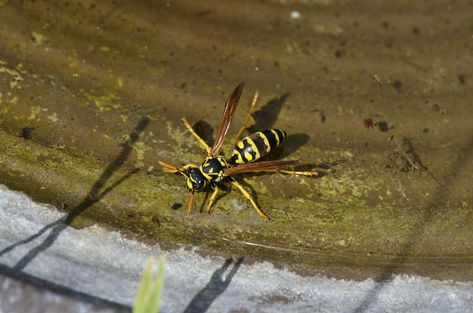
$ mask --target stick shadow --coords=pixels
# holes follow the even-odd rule
[[[214,301],[227,289],[231,282],[233,278],[239,269],[244,260],[244,257],[240,257],[235,263],[228,274],[224,280],[223,275],[230,266],[234,261],[233,258],[226,259],[223,265],[213,273],[208,283],[202,290],[197,293],[186,308],[183,313],[202,313],[206,312]]]
[[[445,204],[448,195],[455,186],[455,182],[462,173],[462,168],[473,156],[473,136],[471,136],[467,145],[457,154],[465,156],[457,159],[453,164],[449,173],[437,180],[438,184],[437,192],[434,193],[435,195],[422,211],[424,218],[413,227],[414,231],[404,245],[398,255],[389,266],[384,269],[379,278],[379,282],[375,286],[352,312],[357,313],[361,313],[369,311],[371,306],[377,301],[384,288],[388,286],[394,275],[399,272],[400,267],[407,262],[409,257],[413,252],[420,238],[429,224],[433,222],[436,215],[436,210],[440,207]]]
[[[124,144],[120,153],[115,160],[108,165],[95,183],[94,183],[85,199],[75,207],[65,216],[47,225],[36,233],[29,237],[5,248],[0,251],[0,257],[20,246],[28,243],[38,238],[49,230],[48,236],[42,242],[32,249],[7,271],[3,265],[0,269],[2,273],[12,277],[11,273],[20,272],[40,254],[53,245],[60,235],[75,219],[78,216],[93,205],[97,203],[111,191],[139,170],[136,169],[132,170],[120,178],[109,186],[104,188],[111,177],[123,164],[126,161],[133,149],[133,145],[139,140],[140,135],[148,125],[150,121],[148,118],[142,118],[130,136],[130,138],[126,144]]]
[[[115,302],[90,295],[86,293],[80,292],[70,288],[41,279],[29,274],[15,270],[7,266],[0,264],[0,273],[5,276],[10,278],[42,289],[46,289],[52,292],[77,300],[100,306],[107,309],[112,309],[117,312],[131,312],[131,307]]]

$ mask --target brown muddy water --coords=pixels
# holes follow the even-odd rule
[[[395,273],[413,273],[441,279],[472,280],[473,245],[472,175],[473,163],[473,87],[473,5],[471,1],[256,1],[241,3],[230,1],[46,1],[2,1],[0,8],[0,183],[69,212],[68,225],[83,227],[96,223],[146,242],[158,242],[169,249],[179,244],[200,246],[210,254],[235,253],[246,255],[248,260],[267,260],[305,274],[317,273],[335,277],[359,279],[370,277],[383,280]],[[298,159],[320,171],[320,177],[314,178],[277,174],[240,176],[243,185],[257,196],[257,201],[273,220],[264,222],[237,190],[221,194],[211,215],[200,213],[209,195],[198,194],[192,215],[185,210],[188,192],[181,177],[162,173],[158,161],[180,164],[201,162],[206,154],[179,121],[185,115],[203,136],[211,142],[219,122],[225,100],[233,88],[243,80],[246,85],[228,137],[234,135],[244,121],[254,92],[259,91],[261,96],[251,129],[282,128],[289,133],[283,149],[274,152],[273,158]],[[229,153],[231,139],[223,149]]]

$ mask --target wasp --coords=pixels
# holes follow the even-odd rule
[[[301,171],[283,170],[284,166],[299,164],[299,161],[291,160],[257,161],[282,144],[287,135],[285,131],[278,129],[269,129],[256,132],[237,141],[246,128],[259,96],[257,91],[250,106],[250,111],[244,125],[237,134],[231,157],[227,159],[220,152],[221,148],[230,126],[243,89],[244,83],[240,83],[234,90],[228,98],[225,104],[222,119],[212,148],[196,133],[186,118],[182,118],[182,122],[189,131],[206,150],[207,156],[200,166],[190,163],[179,168],[166,162],[158,161],[166,173],[179,173],[185,177],[187,186],[191,193],[187,202],[188,211],[191,212],[195,192],[203,191],[209,187],[213,190],[205,212],[210,213],[218,192],[223,183],[228,182],[238,189],[250,202],[259,215],[265,220],[270,220],[269,216],[259,207],[252,196],[236,179],[234,175],[252,172],[276,172],[312,176],[318,176],[317,171]]]

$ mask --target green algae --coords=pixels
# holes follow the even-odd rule
[[[46,38],[45,37],[42,33],[34,31],[32,31],[33,40],[36,45],[40,45],[43,44]]]
[[[100,112],[106,112],[112,109],[117,110],[119,109],[123,106],[120,102],[120,98],[113,94],[98,95],[94,95],[90,93],[83,91],[83,95],[88,101],[92,103],[98,108]]]
[[[23,78],[19,71],[16,70],[7,66],[5,61],[0,60],[0,74],[5,74],[10,77],[9,80],[9,85],[10,89],[21,89],[21,85],[20,84],[23,79]]]
[[[187,197],[179,176],[150,176],[142,171],[130,176],[108,194],[85,209],[73,223],[73,227],[85,227],[97,222],[121,230],[147,240],[157,240],[163,243],[197,244],[209,248],[281,260],[279,248],[288,251],[283,259],[291,263],[297,261],[301,265],[312,266],[326,262],[328,257],[333,261],[361,265],[368,261],[379,266],[395,258],[396,252],[402,252],[403,243],[408,242],[418,221],[411,210],[395,208],[389,205],[368,206],[363,201],[341,202],[313,201],[302,198],[294,199],[289,203],[280,198],[269,198],[261,196],[267,193],[263,184],[252,184],[254,190],[260,194],[260,201],[274,219],[270,222],[263,222],[239,194],[232,192],[218,201],[212,216],[195,212],[189,216],[184,210],[175,211],[170,208],[175,201]],[[96,183],[106,165],[82,158],[75,158],[55,149],[43,147],[31,142],[0,132],[0,138],[3,144],[0,154],[2,182],[16,189],[24,190],[37,200],[58,205],[65,202],[72,211],[90,196],[90,187]],[[438,242],[445,232],[445,223],[436,222],[429,226],[429,231],[439,236],[434,241],[426,240],[416,251],[417,259],[432,254]],[[123,167],[112,174],[103,187],[105,189],[128,173]],[[257,244],[268,248],[259,249],[252,246],[237,246],[240,241]],[[455,237],[456,244],[463,246],[471,236]],[[21,172],[35,173],[27,176],[17,174]],[[447,237],[452,240],[451,232]],[[451,219],[451,223],[459,223]]]

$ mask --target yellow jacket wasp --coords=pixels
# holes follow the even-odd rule
[[[286,132],[279,129],[270,129],[257,132],[243,138],[235,144],[231,157],[227,160],[219,152],[228,131],[241,95],[244,84],[240,83],[234,90],[226,101],[222,119],[214,144],[211,148],[194,130],[186,118],[181,118],[185,126],[206,150],[208,155],[201,165],[187,164],[180,168],[164,162],[158,161],[165,171],[171,173],[179,173],[185,176],[188,189],[192,192],[187,203],[189,213],[191,210],[195,191],[203,191],[208,185],[214,190],[210,197],[206,212],[209,213],[219,190],[219,185],[225,181],[229,182],[239,190],[251,203],[260,216],[265,220],[269,220],[269,216],[260,209],[253,198],[238,182],[233,176],[241,173],[267,171],[312,176],[318,175],[317,171],[293,171],[281,169],[283,166],[296,164],[300,161],[285,161],[281,160],[253,162],[268,154],[272,150],[280,145],[286,137]],[[246,129],[249,119],[258,99],[258,92],[253,99],[248,117],[244,125],[238,133],[237,138]]]

